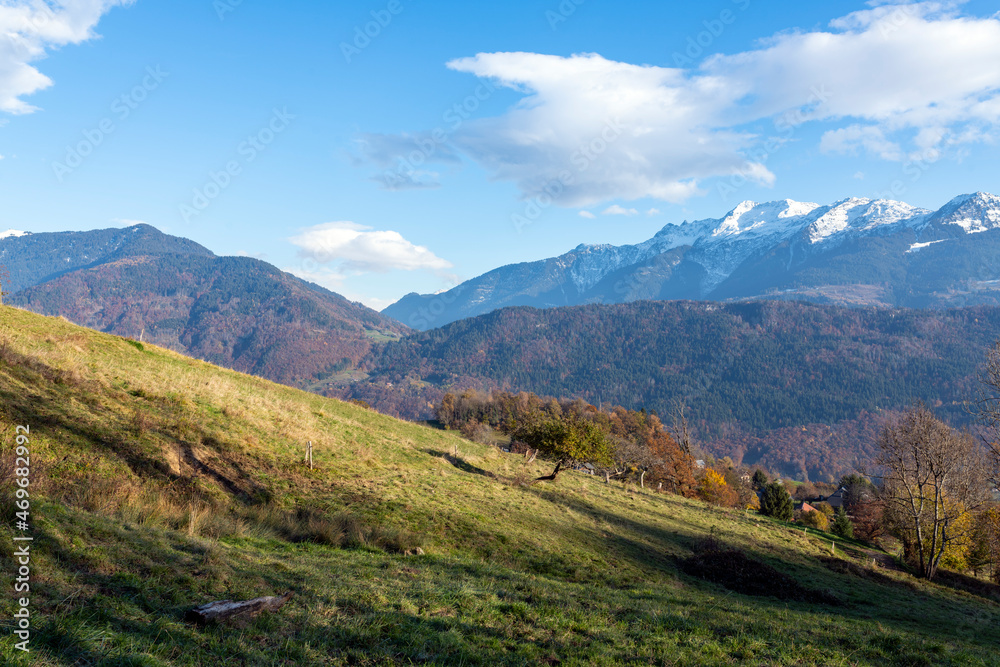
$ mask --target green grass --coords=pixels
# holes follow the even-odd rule
[[[0,309],[0,428],[5,456],[12,450],[14,424],[31,426],[33,551],[32,568],[33,653],[26,657],[12,647],[13,592],[0,599],[0,659],[8,664],[59,665],[541,664],[1000,665],[1000,609],[994,601],[887,570],[873,570],[863,544],[837,540],[836,559],[830,560],[830,537],[756,516],[569,472],[553,484],[522,484],[551,468],[447,433],[211,366],[147,344],[140,350],[127,341],[6,307]],[[816,600],[745,596],[687,575],[680,567],[708,534],[789,576],[816,595]],[[203,629],[183,622],[184,612],[207,601],[279,594],[292,590],[294,598],[277,613]],[[0,587],[13,591],[10,470],[3,467]],[[305,442],[314,443],[315,470],[302,465]]]

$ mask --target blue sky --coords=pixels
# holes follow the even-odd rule
[[[47,231],[96,229],[142,221],[201,243],[217,253],[253,255],[381,309],[409,291],[434,292],[504,264],[554,256],[582,243],[633,243],[650,237],[664,225],[725,214],[742,200],[790,199],[828,203],[850,196],[893,198],[935,209],[957,194],[980,190],[998,193],[997,142],[1000,125],[1000,21],[995,3],[805,3],[723,0],[700,3],[579,0],[482,3],[385,0],[345,3],[242,0],[65,0],[59,4],[6,0],[0,9],[0,165],[0,229]]]

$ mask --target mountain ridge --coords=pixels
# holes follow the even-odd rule
[[[247,257],[220,257],[191,240],[166,235],[145,224],[122,229],[34,234],[0,240],[0,263],[7,261],[13,287],[4,302],[45,315],[58,315],[93,329],[156,344],[224,366],[302,388],[314,388],[327,377],[356,366],[378,340],[395,338],[410,331],[405,326],[327,289],[301,279],[260,260]]]
[[[663,226],[651,239],[633,245],[582,244],[557,257],[499,267],[434,296],[410,293],[381,312],[421,331],[502,307],[524,305],[537,307],[626,302],[644,299],[736,300],[754,298],[783,298],[784,293],[805,287],[821,289],[822,295],[799,291],[797,298],[871,305],[906,306],[957,306],[985,295],[970,295],[978,287],[958,295],[916,292],[903,298],[905,275],[886,282],[880,275],[894,262],[901,262],[921,273],[943,253],[970,252],[970,234],[987,233],[974,240],[1000,250],[1000,197],[981,192],[956,197],[935,212],[897,201],[851,197],[826,205],[787,199],[761,203],[744,200],[724,216]],[[1000,271],[985,277],[990,265],[981,261],[967,272],[954,272],[947,287],[963,286],[971,278],[981,281],[1000,278]],[[846,247],[871,270],[846,276],[835,268]],[[845,287],[863,284],[881,287],[881,300],[844,297]],[[940,247],[930,256],[911,253],[943,239],[960,241],[957,245]],[[986,303],[1000,303],[1000,296],[987,289]],[[897,249],[885,239],[906,243],[906,249]],[[890,247],[895,255],[880,257]],[[730,279],[741,274],[739,286]],[[741,289],[753,283],[754,290]],[[747,284],[747,273],[755,274]]]

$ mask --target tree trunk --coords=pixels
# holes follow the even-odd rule
[[[644,469],[641,473],[640,478],[640,486],[643,490],[644,488],[644,476],[646,471]]]
[[[563,462],[561,459],[557,464],[555,469],[552,474],[545,476],[538,477],[533,481],[554,481],[560,471],[563,464]]]

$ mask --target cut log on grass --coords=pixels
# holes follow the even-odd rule
[[[201,624],[205,624],[209,622],[225,620],[237,616],[248,615],[252,616],[264,611],[275,611],[285,604],[294,594],[290,591],[280,596],[267,596],[245,601],[224,600],[211,602],[186,612],[185,620]]]

